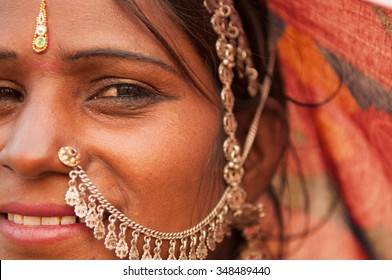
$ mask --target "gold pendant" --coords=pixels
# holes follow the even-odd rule
[[[48,38],[47,17],[45,0],[41,0],[40,9],[39,13],[36,19],[36,26],[33,40],[32,45],[33,50],[37,53],[41,53],[45,51],[46,51],[49,43]]]

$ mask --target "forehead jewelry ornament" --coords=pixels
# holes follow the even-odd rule
[[[45,0],[41,0],[40,8],[39,13],[36,19],[36,26],[33,40],[32,45],[33,50],[37,53],[41,53],[45,51],[46,51],[49,42],[48,35],[47,19],[46,4]]]

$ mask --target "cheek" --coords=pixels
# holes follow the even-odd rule
[[[87,132],[84,138],[93,138],[88,135],[95,135],[93,144],[89,143],[89,150],[93,152],[96,160],[90,163],[91,167],[91,178],[95,177],[100,181],[97,186],[116,185],[123,190],[117,193],[112,189],[110,193],[112,202],[121,205],[128,205],[126,210],[134,220],[160,227],[154,217],[160,217],[164,211],[166,217],[172,217],[179,222],[178,213],[184,213],[187,220],[192,214],[190,205],[196,205],[199,199],[205,199],[200,193],[200,188],[210,188],[208,179],[215,174],[214,170],[205,168],[212,153],[214,145],[218,139],[221,123],[219,110],[202,97],[202,99],[197,98],[181,101],[181,105],[174,103],[164,106],[140,119],[130,120],[131,125],[126,128],[117,129],[113,128],[100,128],[99,132],[91,130]],[[179,225],[172,225],[177,230],[182,229],[184,221]],[[132,203],[124,203],[124,193]],[[108,174],[103,177],[98,174]],[[206,170],[211,173],[206,175]],[[104,194],[109,192],[103,190]]]

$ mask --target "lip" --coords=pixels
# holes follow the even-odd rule
[[[73,207],[65,205],[49,204],[31,204],[13,203],[8,204],[0,206],[0,213],[12,213],[19,214],[25,216],[36,216],[45,217],[66,216],[70,216],[74,215],[74,211]]]
[[[53,243],[77,237],[84,232],[89,230],[84,224],[78,223],[67,225],[41,226],[28,226],[16,224],[8,220],[5,215],[1,215],[0,220],[0,234],[4,235],[9,241],[22,245],[29,245],[43,243]],[[58,216],[70,216],[75,215],[72,207],[66,206],[62,206],[51,204],[38,204],[30,205],[18,203],[15,203],[4,206],[0,206],[0,213],[10,213],[19,214],[25,216],[53,217]]]

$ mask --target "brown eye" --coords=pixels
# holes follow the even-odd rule
[[[1,121],[4,117],[9,117],[18,108],[24,100],[24,95],[19,91],[9,87],[0,87],[0,117]]]
[[[110,84],[101,86],[97,93],[92,98],[88,99],[86,104],[90,110],[98,112],[101,114],[112,115],[122,115],[126,117],[140,113],[144,109],[148,108],[166,99],[165,97],[159,94],[156,90],[147,88],[141,85],[128,83],[112,83]]]
[[[116,84],[118,85],[113,85],[105,87],[98,95],[94,97],[94,99],[105,98],[127,98],[136,100],[140,99],[149,98],[153,98],[153,94],[147,90],[138,86],[133,85],[129,84]]]
[[[24,100],[24,96],[19,92],[18,91],[11,88],[5,87],[0,87],[0,101],[10,101],[21,102]]]

